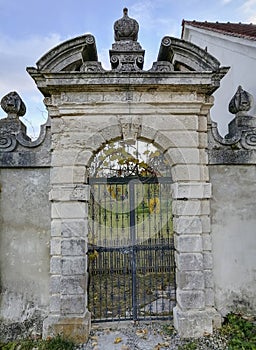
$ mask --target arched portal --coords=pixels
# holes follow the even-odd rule
[[[207,148],[209,144],[207,129],[208,116],[212,103],[211,95],[219,87],[220,81],[228,69],[220,66],[217,60],[199,47],[172,37],[163,37],[157,59],[148,71],[143,71],[144,51],[137,40],[137,22],[125,16],[115,23],[115,40],[110,51],[111,71],[104,70],[97,58],[95,37],[87,35],[70,40],[56,47],[39,60],[36,68],[27,68],[45,98],[51,124],[51,173],[50,177],[51,225],[50,296],[49,313],[44,322],[44,336],[59,334],[70,335],[78,342],[84,342],[88,337],[91,317],[87,303],[87,257],[89,213],[95,212],[108,228],[110,219],[120,230],[120,219],[124,221],[124,215],[118,211],[127,202],[128,219],[123,229],[130,232],[123,238],[132,240],[115,256],[120,265],[121,258],[131,262],[128,266],[135,274],[130,294],[123,289],[123,299],[119,296],[118,303],[129,295],[133,298],[132,307],[137,303],[137,308],[125,307],[132,318],[148,316],[159,317],[151,311],[159,305],[164,305],[165,295],[168,291],[168,283],[158,289],[155,285],[143,288],[142,299],[135,299],[139,285],[146,285],[146,270],[141,270],[142,280],[136,278],[139,270],[138,251],[144,245],[148,247],[149,239],[158,239],[157,231],[146,235],[146,226],[141,216],[147,217],[150,224],[159,217],[157,200],[162,196],[159,213],[163,212],[165,194],[171,192],[173,200],[172,207],[177,280],[176,297],[177,303],[173,311],[175,327],[182,337],[198,337],[213,331],[213,324],[220,322],[220,314],[215,310],[210,211],[211,185],[209,175]],[[171,186],[160,182],[164,176],[149,174],[150,167],[143,167],[143,160],[137,161],[134,155],[135,165],[132,181],[127,181],[132,164],[125,159],[117,174],[103,175],[104,184],[99,183],[100,176],[90,180],[92,192],[86,181],[89,161],[107,142],[119,139],[128,142],[139,140],[150,140],[163,151],[173,165],[171,190],[162,191],[163,186]],[[91,261],[106,261],[116,255],[105,252],[104,260],[95,248],[95,260],[93,246],[107,248],[91,239],[90,245],[92,250]],[[148,251],[148,256],[144,253],[141,267],[153,259],[151,255],[164,256],[157,248],[162,244],[158,240],[155,248]],[[107,288],[110,304],[114,302],[115,292],[113,282],[110,286],[102,284],[101,289]],[[161,193],[152,191],[152,198],[143,193],[136,197],[145,187],[152,188],[161,187]],[[111,318],[124,316],[112,309],[109,314]],[[144,232],[144,237],[137,243],[138,232]],[[148,290],[156,299],[146,300]],[[96,205],[89,208],[91,194]],[[108,269],[108,277],[113,275],[112,264]],[[138,231],[138,220],[142,221],[142,230]],[[150,179],[151,184],[143,182],[145,177]],[[127,19],[131,33],[126,32]],[[154,212],[150,213],[150,199]],[[113,180],[123,183],[109,183]],[[100,216],[100,209],[106,214]],[[111,240],[111,250],[115,246]],[[116,278],[119,284],[124,283]],[[119,241],[118,248],[123,245]],[[146,176],[141,176],[144,170]]]
[[[154,319],[171,318],[173,308],[175,304],[175,270],[171,202],[171,178],[170,167],[166,158],[153,144],[140,141],[132,142],[117,141],[109,143],[95,155],[89,169],[90,199],[89,205],[88,256],[88,272],[89,276],[88,293],[88,307],[91,312],[93,321]]]

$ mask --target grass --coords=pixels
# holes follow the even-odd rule
[[[225,339],[227,339],[227,343],[226,350],[256,350],[256,327],[255,320],[246,318],[241,315],[231,313],[226,317],[222,327],[217,333]],[[72,341],[64,339],[60,335],[54,338],[49,338],[45,340],[39,339],[31,339],[8,342],[9,343],[0,343],[0,349],[3,350],[75,350],[75,345]],[[193,350],[202,349],[202,340],[193,340],[186,342],[177,349],[181,350]],[[175,333],[173,325],[166,323],[162,329],[164,334],[171,336]]]
[[[74,350],[75,348],[75,344],[70,340],[65,339],[60,336],[58,336],[53,338],[49,338],[45,340],[39,339],[31,339],[19,340],[6,343],[0,343],[0,349],[3,350]]]
[[[221,334],[228,337],[228,350],[256,350],[256,327],[255,322],[246,319],[240,315],[230,313],[226,318],[221,330]]]
[[[223,339],[223,344],[226,344],[225,350],[256,350],[256,325],[255,320],[247,318],[241,315],[230,313],[226,317],[221,329],[216,331],[211,337],[214,339],[214,337]],[[178,347],[178,350],[195,350],[202,349],[203,345],[205,349],[209,349],[205,342],[205,340],[209,338],[209,335],[205,335],[203,338],[197,339],[184,340],[184,343]],[[171,336],[176,332],[172,324],[165,324],[162,329],[164,334]]]

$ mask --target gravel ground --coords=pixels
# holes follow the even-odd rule
[[[124,323],[114,324],[94,325],[89,339],[87,343],[78,347],[77,350],[165,350],[181,350],[185,349],[202,350],[214,349],[219,350],[226,350],[228,349],[226,345],[227,341],[216,332],[212,335],[206,336],[201,338],[196,341],[197,347],[189,347],[189,344],[194,340],[185,340],[180,338],[175,331],[172,326],[166,323],[157,322],[151,323],[145,323],[135,324],[126,322]]]

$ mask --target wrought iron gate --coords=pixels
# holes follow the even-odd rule
[[[166,177],[133,177],[93,178],[89,180],[91,187],[91,196],[89,208],[89,247],[88,251],[89,299],[89,309],[92,314],[92,320],[97,321],[123,320],[128,319],[137,320],[153,318],[159,319],[172,317],[172,310],[175,304],[175,272],[170,187],[171,179]]]

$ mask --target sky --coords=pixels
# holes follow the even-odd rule
[[[256,23],[256,0],[181,0],[177,1],[171,0],[80,0],[45,0],[41,1],[31,0],[0,0],[0,99],[11,91],[17,91],[24,101],[27,108],[26,115],[20,119],[28,126],[28,134],[34,139],[38,134],[40,124],[46,123],[47,113],[43,104],[43,96],[38,90],[33,80],[26,71],[26,67],[35,66],[40,57],[55,46],[64,41],[88,33],[93,34],[96,40],[99,61],[102,61],[103,68],[110,69],[108,52],[114,42],[113,33],[113,25],[116,20],[122,17],[122,11],[125,6],[129,9],[129,16],[139,21],[140,28],[138,40],[145,51],[145,58],[144,69],[149,69],[156,60],[161,40],[166,35],[181,38],[181,25],[183,19],[187,20],[229,22]],[[0,118],[5,117],[5,112],[0,108]]]

